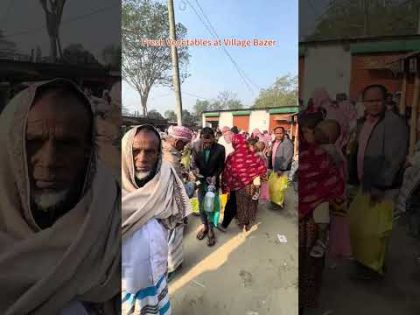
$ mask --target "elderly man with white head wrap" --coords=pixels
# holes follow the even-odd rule
[[[12,99],[0,116],[0,229],[0,286],[2,290],[0,297],[1,314],[13,315],[20,314],[98,314],[93,308],[104,314],[116,314],[116,309],[112,310],[112,299],[120,294],[120,193],[116,181],[98,159],[95,147],[95,129],[91,104],[77,86],[67,80],[54,80],[49,82],[32,85]]]
[[[176,171],[178,176],[182,179],[181,160],[182,156],[182,152],[187,144],[191,142],[193,134],[191,130],[186,127],[182,126],[170,126],[168,130],[168,134],[165,138],[162,144],[163,159],[170,163]]]
[[[179,221],[191,212],[191,207],[182,182],[171,165],[162,159],[162,151],[160,135],[156,129],[150,125],[136,126],[126,133],[122,141],[122,295],[122,314],[157,314],[166,315],[171,314],[167,285],[168,243],[168,231],[174,228]]]
[[[183,172],[181,162],[182,152],[187,144],[191,142],[193,134],[191,130],[183,126],[170,126],[168,130],[168,135],[163,141],[162,145],[163,155],[163,159],[169,163],[170,163],[177,173],[178,177],[182,180],[183,176]],[[170,275],[182,265],[183,259],[183,241],[184,225],[186,222],[186,218],[181,220],[174,229],[170,230],[168,242],[169,247],[168,266],[168,271]]]

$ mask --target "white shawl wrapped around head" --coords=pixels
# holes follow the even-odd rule
[[[174,228],[177,222],[181,220],[187,215],[191,213],[191,205],[182,182],[171,165],[167,162],[162,160],[160,155],[155,176],[141,188],[137,185],[135,178],[135,172],[133,155],[132,150],[134,137],[143,126],[136,126],[125,134],[122,141],[122,234],[123,239],[130,235],[140,228],[151,219],[159,219],[168,230]],[[156,130],[157,136],[160,135]]]
[[[100,303],[108,301],[120,292],[120,232],[119,189],[114,179],[97,161],[94,149],[90,161],[90,166],[85,179],[85,188],[79,202],[71,210],[56,221],[50,228],[41,230],[35,221],[30,208],[30,189],[25,144],[26,120],[38,88],[46,84],[69,84],[78,92],[82,94],[71,82],[63,80],[55,80],[51,82],[31,86],[12,99],[0,116],[0,280],[0,309],[2,314],[56,314],[72,300]],[[95,132],[93,127],[92,138]]]

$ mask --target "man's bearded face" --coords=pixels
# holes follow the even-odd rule
[[[72,194],[82,186],[91,149],[90,132],[92,127],[88,110],[77,97],[69,95],[61,96],[53,92],[49,92],[34,103],[29,113],[27,121],[26,142],[28,169],[30,182],[31,200],[41,210],[47,211],[62,206]]]
[[[140,130],[134,138],[133,145],[133,155],[135,170],[135,175],[138,180],[143,180],[149,176],[154,170],[158,162],[160,150],[160,140],[156,134],[148,130]]]

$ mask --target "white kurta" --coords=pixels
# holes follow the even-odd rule
[[[167,273],[168,241],[168,232],[156,219],[152,219],[133,234],[123,241],[122,248],[122,290],[128,292],[135,294],[142,289],[155,285],[163,275]]]
[[[156,219],[152,219],[133,234],[123,241],[122,248],[122,314],[140,315],[171,315],[171,310],[166,279],[167,277],[168,247],[168,232]]]

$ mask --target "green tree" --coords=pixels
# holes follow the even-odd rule
[[[183,110],[182,113],[182,121],[183,125],[190,126],[192,126],[196,124],[199,119],[195,115],[191,114],[188,110]]]
[[[209,101],[207,100],[199,100],[197,99],[195,104],[193,107],[193,115],[197,117],[201,117],[202,113],[205,111],[211,110],[211,105]]]
[[[148,112],[147,117],[153,119],[158,119],[162,120],[165,118],[156,110],[152,110]]]
[[[157,85],[168,86],[172,86],[172,68],[170,47],[165,43],[160,46],[147,46],[144,41],[147,40],[164,40],[169,38],[168,10],[166,5],[150,0],[123,0],[122,5],[122,70],[123,78],[139,93],[141,101],[141,108],[145,117],[147,114],[147,102],[152,87]],[[181,81],[188,77],[188,73],[186,69],[190,55],[189,56],[187,47],[178,48]],[[177,39],[181,39],[185,38],[187,31],[186,27],[179,23],[176,26]]]
[[[405,1],[402,5],[401,1],[395,0],[366,0],[362,1],[346,0],[337,0],[332,2],[323,15],[318,23],[314,32],[308,39],[312,40],[345,38],[349,38],[369,36],[404,35],[416,33],[418,15],[417,11],[418,1]]]
[[[188,111],[189,110],[183,110],[182,113],[182,121],[183,125],[187,126],[191,126],[195,125],[198,120],[197,116],[196,116]],[[175,112],[172,110],[167,110],[164,115],[166,119],[167,119],[171,122],[175,122],[177,121],[177,117]]]
[[[198,119],[200,119],[203,112],[208,111],[214,110],[212,111],[231,109],[239,109],[243,108],[243,104],[241,102],[237,97],[237,95],[229,91],[223,91],[218,94],[216,99],[211,101],[207,100],[196,100],[196,104],[193,107],[193,115]]]
[[[164,114],[165,118],[169,120],[171,122],[175,122],[177,121],[177,117],[175,112],[172,110],[167,110]]]
[[[102,52],[102,58],[103,62],[105,65],[110,67],[111,69],[118,70],[121,68],[121,46],[114,45],[110,45],[106,47],[105,47]]]
[[[212,110],[234,109],[240,109],[244,107],[239,99],[237,99],[237,95],[229,91],[223,91],[219,93],[219,94],[216,101],[212,103],[212,107],[211,105]]]
[[[297,106],[298,102],[298,77],[289,74],[281,77],[277,78],[274,84],[270,87],[266,89],[262,89],[260,93],[255,102],[254,108],[259,108],[279,107],[290,106]]]
[[[64,49],[62,55],[62,60],[67,63],[74,64],[99,64],[98,60],[97,60],[93,54],[86,50],[84,48],[81,44],[71,44]]]

